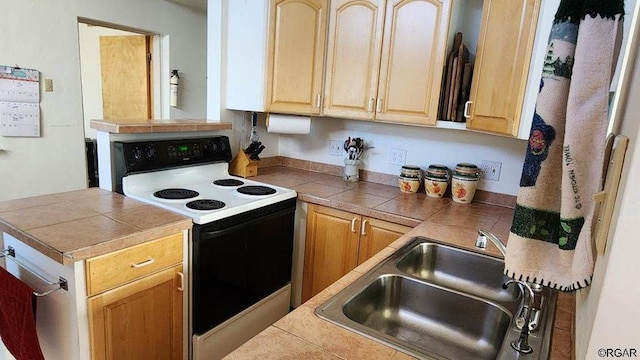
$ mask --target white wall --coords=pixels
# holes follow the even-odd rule
[[[39,69],[41,78],[54,79],[54,93],[41,93],[41,138],[0,137],[0,148],[6,150],[0,153],[0,200],[85,188],[86,179],[78,36],[78,16],[171,36],[163,42],[163,52],[169,60],[165,67],[179,69],[181,74],[182,105],[171,111],[171,118],[203,118],[206,112],[206,14],[170,2],[155,0],[108,0],[67,0],[63,2],[32,0],[11,1],[0,0],[3,9],[0,13],[0,64]],[[161,81],[166,84],[164,98],[168,97],[169,73],[161,74]]]
[[[479,165],[482,160],[498,161],[503,164],[499,181],[481,181],[477,186],[482,189],[503,194],[517,195],[518,188],[526,147],[526,141],[466,131],[386,124],[329,118],[312,118],[311,135],[280,135],[279,144],[279,155],[343,166],[346,153],[342,152],[339,156],[330,156],[329,140],[338,140],[341,144],[349,137],[359,137],[364,139],[366,144],[375,147],[364,154],[362,169],[395,175],[399,175],[401,166],[389,164],[391,149],[402,149],[407,151],[406,164],[413,164],[425,169],[431,164],[443,164],[453,169],[458,162],[470,162]]]

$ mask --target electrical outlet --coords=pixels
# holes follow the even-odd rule
[[[393,165],[398,165],[400,166],[405,165],[406,161],[406,155],[407,151],[403,149],[391,149],[390,155],[390,159],[389,163]]]
[[[342,143],[338,140],[329,140],[329,147],[330,149],[329,154],[332,156],[341,156],[343,150],[343,143]]]
[[[501,167],[501,162],[482,160],[480,167],[481,171],[481,178],[487,180],[491,180],[498,181],[500,177]]]

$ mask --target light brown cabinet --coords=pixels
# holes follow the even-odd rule
[[[512,136],[518,136],[531,58],[540,8],[540,0],[483,0],[482,18],[469,102],[466,108],[467,128],[487,132]]]
[[[87,260],[88,308],[92,359],[140,359],[144,358],[176,360],[183,358],[183,295],[185,280],[182,271],[183,237],[181,233]],[[109,271],[102,273],[105,264],[110,264]]]
[[[328,37],[323,114],[329,116],[402,123],[429,125],[436,125],[439,93],[443,67],[450,8],[450,1],[426,0],[367,0],[363,1],[339,0],[331,3]]]
[[[341,277],[400,237],[412,228],[409,227],[314,204],[309,204],[307,215],[307,228],[305,246],[305,258],[303,275],[302,300],[304,302],[333,283]]]
[[[271,0],[269,6],[267,78],[267,112],[302,114],[320,114],[322,79],[324,63],[325,38],[327,22],[327,8],[328,0]]]

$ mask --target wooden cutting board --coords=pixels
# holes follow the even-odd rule
[[[451,108],[451,116],[449,120],[456,121],[461,96],[461,86],[465,64],[468,63],[469,56],[469,52],[464,44],[460,44],[459,46],[457,58],[457,68],[455,71],[456,76],[453,82],[453,98]]]
[[[443,78],[443,86],[441,86],[441,95],[440,99],[438,119],[445,120],[448,112],[449,102],[449,96],[451,83],[451,79],[453,72],[453,60],[457,55],[459,51],[459,47],[462,42],[462,38],[463,34],[459,32],[455,35],[452,49],[447,58],[446,64],[445,75]]]
[[[452,120],[453,110],[453,104],[455,84],[457,78],[458,68],[459,68],[458,63],[458,57],[456,56],[453,60],[452,72],[449,87],[448,101],[447,108],[447,112],[444,120]]]
[[[464,67],[461,85],[460,103],[458,107],[457,117],[456,117],[455,121],[462,122],[466,121],[466,118],[464,116],[464,107],[469,98],[469,93],[471,84],[472,74],[472,65],[469,63],[465,63]]]

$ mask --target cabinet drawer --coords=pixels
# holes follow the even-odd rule
[[[182,232],[142,244],[86,260],[87,292],[89,296],[141,277],[183,261],[183,239]]]

